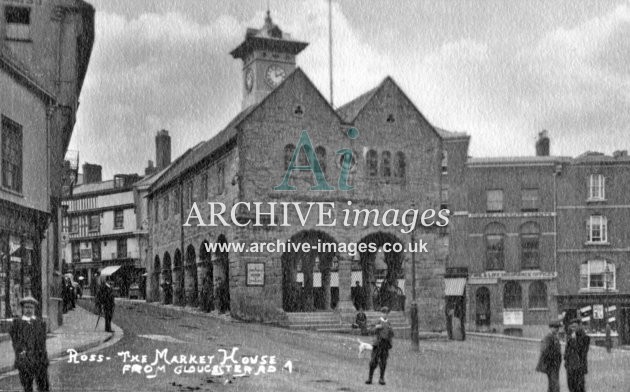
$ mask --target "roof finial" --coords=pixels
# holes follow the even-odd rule
[[[270,0],[267,0],[267,8],[265,22],[267,24],[271,24],[270,7]]]

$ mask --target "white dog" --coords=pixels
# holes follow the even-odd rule
[[[373,345],[368,343],[364,342],[357,338],[357,340],[359,344],[359,353],[358,355],[360,359],[363,352],[363,351],[370,350],[370,351],[373,350]]]

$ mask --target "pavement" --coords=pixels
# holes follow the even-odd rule
[[[63,315],[63,326],[48,334],[47,343],[47,349],[49,358],[51,362],[62,359],[68,355],[68,350],[73,349],[80,353],[100,346],[113,344],[118,341],[123,337],[123,330],[116,325],[112,323],[112,327],[113,333],[104,332],[104,319],[100,318],[97,329],[95,327],[97,322],[98,316],[79,306]],[[14,371],[14,354],[11,339],[0,342],[0,375]]]

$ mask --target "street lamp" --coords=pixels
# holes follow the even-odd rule
[[[411,252],[412,270],[412,300],[410,313],[411,323],[411,333],[412,349],[415,351],[419,351],[419,339],[418,316],[418,306],[416,300],[416,265],[415,252]],[[411,244],[415,244],[415,226],[411,231]],[[412,203],[412,209],[415,209],[415,203]]]

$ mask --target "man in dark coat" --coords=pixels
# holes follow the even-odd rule
[[[546,374],[548,379],[548,392],[559,392],[559,373],[562,360],[562,355],[560,342],[558,336],[560,326],[560,322],[555,321],[549,324],[551,330],[549,334],[544,337],[541,343],[541,351],[538,363],[535,370]]]
[[[98,292],[96,298],[96,307],[99,314],[103,314],[105,321],[105,332],[113,332],[111,328],[111,321],[113,316],[115,305],[113,290],[111,286],[107,280],[105,280],[99,285]]]
[[[375,340],[373,344],[373,348],[369,368],[369,377],[365,384],[372,384],[373,373],[378,365],[380,368],[380,373],[379,384],[385,385],[384,377],[386,368],[389,351],[392,347],[392,340],[394,336],[394,332],[387,318],[390,310],[386,307],[382,307],[381,311],[383,314],[375,328]]]
[[[590,342],[590,338],[579,325],[579,320],[573,320],[569,327],[570,330],[568,336],[564,355],[565,365],[567,376],[568,387],[570,392],[585,392],[585,376],[588,372],[587,363],[587,358]]]
[[[18,370],[20,380],[25,392],[29,392],[33,391],[33,380],[37,383],[38,391],[49,391],[49,384],[47,371],[49,363],[46,346],[46,324],[35,315],[35,309],[38,304],[38,300],[28,295],[19,302],[22,307],[22,317],[13,319],[10,331],[13,347],[15,354],[15,366]]]

